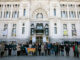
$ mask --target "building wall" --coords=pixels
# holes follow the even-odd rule
[[[49,23],[49,38],[52,39],[50,40],[54,42],[54,38],[55,40],[60,39],[64,39],[62,40],[68,39],[66,40],[72,39],[73,41],[73,39],[77,40],[78,39],[79,41],[80,37],[80,16],[78,19],[78,11],[80,11],[80,2],[79,0],[75,1],[76,0],[72,1],[71,0],[67,1],[69,0],[66,1],[62,0],[64,1],[60,0],[21,0],[23,1],[19,0],[10,0],[12,1],[8,0],[6,1],[4,0],[0,0],[0,15],[2,10],[2,17],[0,19],[0,39],[3,40],[29,40],[30,38],[30,22],[34,21],[41,22],[48,21]],[[63,24],[67,24],[67,26],[68,36],[63,36]],[[8,24],[8,29],[7,36],[4,36],[3,38],[4,28],[4,24]],[[14,37],[12,37],[12,32],[13,24],[16,24],[16,36]],[[76,32],[77,35],[76,36],[72,36],[72,24],[75,24]],[[61,11],[67,11],[67,13],[68,17],[65,18],[61,17]],[[69,17],[70,15],[69,16],[69,11],[74,11],[76,16],[77,17],[72,18],[74,17],[71,18]],[[44,18],[37,19],[36,16],[37,13],[43,13]],[[25,32],[26,33],[22,34],[22,26],[23,22],[25,25]],[[14,13],[12,12],[17,11],[18,15],[18,17],[16,18],[13,17]],[[4,17],[6,16],[6,12],[8,11],[10,12],[10,16],[8,18]],[[56,24],[57,30],[57,34],[54,33],[54,29],[55,25],[53,24]],[[56,17],[54,14],[54,9],[56,9]],[[26,11],[25,16],[23,15],[24,13],[24,8]],[[17,3],[17,7],[16,5]],[[8,6],[9,4],[9,8]]]

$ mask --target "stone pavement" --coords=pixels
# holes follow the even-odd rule
[[[69,57],[63,56],[10,56],[12,57],[8,57],[0,58],[0,60],[80,60],[80,58]]]

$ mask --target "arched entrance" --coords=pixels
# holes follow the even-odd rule
[[[43,42],[48,42],[49,40],[49,23],[46,19],[45,21],[43,20],[47,18],[47,14],[45,10],[40,8],[36,10],[35,10],[32,15],[33,19],[31,22],[31,40],[34,42],[42,43]]]

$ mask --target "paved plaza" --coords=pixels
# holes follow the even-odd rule
[[[80,60],[80,58],[69,57],[63,56],[10,56],[12,57],[8,57],[0,58],[0,60]]]

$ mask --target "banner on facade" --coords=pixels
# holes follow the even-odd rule
[[[7,35],[8,33],[8,29],[7,29],[3,31],[3,35]]]
[[[13,29],[12,36],[16,36],[16,29]]]
[[[32,38],[32,42],[36,42],[36,37],[34,35]]]
[[[46,36],[43,36],[43,42],[48,42],[46,40]]]
[[[68,36],[68,31],[66,29],[63,33],[64,36]]]

